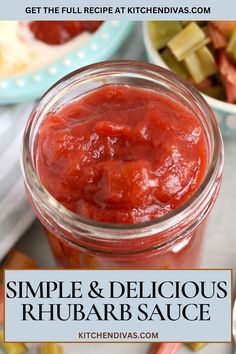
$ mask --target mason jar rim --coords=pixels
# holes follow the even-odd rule
[[[213,113],[205,100],[192,85],[172,72],[159,66],[141,62],[129,60],[112,61],[112,60],[89,65],[78,69],[65,76],[54,84],[36,103],[34,108],[30,116],[24,132],[21,159],[21,165],[26,186],[32,194],[33,198],[39,202],[47,212],[56,217],[60,218],[76,232],[84,226],[90,231],[95,232],[96,237],[107,238],[120,238],[125,239],[141,237],[165,231],[182,223],[185,219],[189,217],[194,209],[203,202],[206,196],[214,186],[215,182],[222,172],[223,162],[223,147],[222,140],[218,125]],[[75,213],[71,211],[58,202],[46,189],[42,184],[37,173],[31,150],[32,137],[31,136],[33,123],[35,118],[38,113],[37,109],[41,106],[43,106],[51,99],[55,100],[57,95],[70,80],[80,80],[85,79],[97,70],[98,74],[110,69],[119,74],[123,73],[125,68],[131,70],[137,70],[146,75],[151,74],[156,75],[163,79],[167,78],[170,81],[181,86],[186,92],[190,93],[192,97],[208,118],[212,129],[213,149],[211,160],[208,165],[206,175],[198,188],[184,203],[172,211],[158,218],[143,222],[131,224],[108,223],[92,220]],[[135,232],[139,232],[139,236],[131,234]],[[112,236],[108,235],[110,230]]]

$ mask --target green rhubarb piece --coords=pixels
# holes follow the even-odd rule
[[[171,52],[167,47],[161,54],[161,56],[164,61],[171,70],[178,74],[185,79],[187,79],[189,78],[189,74],[184,63],[182,62],[178,62],[174,55]]]
[[[205,32],[194,22],[192,22],[188,25],[171,39],[167,44],[169,48],[174,55],[178,61],[180,61],[184,59],[201,47],[208,43],[209,39],[206,37]]]
[[[39,352],[41,354],[63,354],[64,352],[63,347],[60,345],[56,343],[44,343],[42,344],[41,344]]]
[[[189,347],[194,351],[198,351],[203,348],[206,344],[207,343],[200,343],[195,342],[191,343],[187,343],[188,348]]]
[[[184,61],[187,68],[191,76],[195,83],[199,83],[201,82],[206,78],[216,73],[217,71],[215,60],[212,54],[209,49],[205,46],[193,53],[186,57]]]
[[[191,53],[184,61],[186,66],[191,76],[195,83],[199,83],[203,81],[205,77],[205,76],[202,69],[201,64],[198,57],[196,53]]]
[[[2,331],[0,333],[0,345],[6,354],[25,354],[27,351],[27,349],[24,343],[8,343],[4,341],[4,335]]]
[[[217,68],[215,59],[211,52],[208,48],[207,46],[203,46],[196,51],[196,53],[200,61],[204,72],[206,77],[210,76],[216,73],[217,72]]]
[[[235,62],[236,62],[236,27],[232,34],[230,40],[226,49],[226,51],[230,58]]]
[[[182,27],[181,26],[180,21],[150,21],[148,24],[149,31],[150,37],[154,47],[158,50],[164,48],[167,44],[170,39],[177,33],[181,31]]]

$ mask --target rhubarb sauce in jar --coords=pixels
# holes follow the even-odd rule
[[[156,66],[136,62],[112,61],[92,65],[72,73],[61,80],[40,99],[30,117],[25,131],[22,162],[27,193],[32,206],[45,228],[54,254],[59,267],[85,269],[177,269],[198,267],[200,263],[206,218],[217,197],[221,181],[223,158],[223,148],[220,133],[214,116],[204,99],[188,84],[172,73]]]

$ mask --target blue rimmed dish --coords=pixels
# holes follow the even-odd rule
[[[17,103],[38,98],[51,86],[58,80],[70,72],[78,68],[89,64],[108,59],[112,56],[126,38],[131,30],[133,23],[129,21],[106,21],[101,26],[91,37],[90,39],[76,49],[68,52],[67,54],[36,71],[25,74],[8,77],[0,77],[0,104],[8,104]]]

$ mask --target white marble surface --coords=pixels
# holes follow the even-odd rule
[[[206,240],[202,266],[213,268],[236,268],[236,140],[224,139],[225,151],[225,161],[223,182],[220,194],[216,204],[212,211],[208,226],[206,233]],[[18,248],[23,250],[38,260],[41,267],[51,267],[55,265],[45,236],[39,222],[35,222],[18,244]],[[115,354],[145,354],[148,350],[148,345],[132,344],[80,344],[76,345],[67,345],[67,349],[66,354],[80,354],[84,353],[89,354],[110,354],[111,350]],[[208,344],[201,352],[201,354],[228,354],[232,353],[232,346],[229,344]],[[179,354],[186,354],[191,352],[188,348],[184,347],[179,352]],[[29,353],[36,353],[34,345]]]

